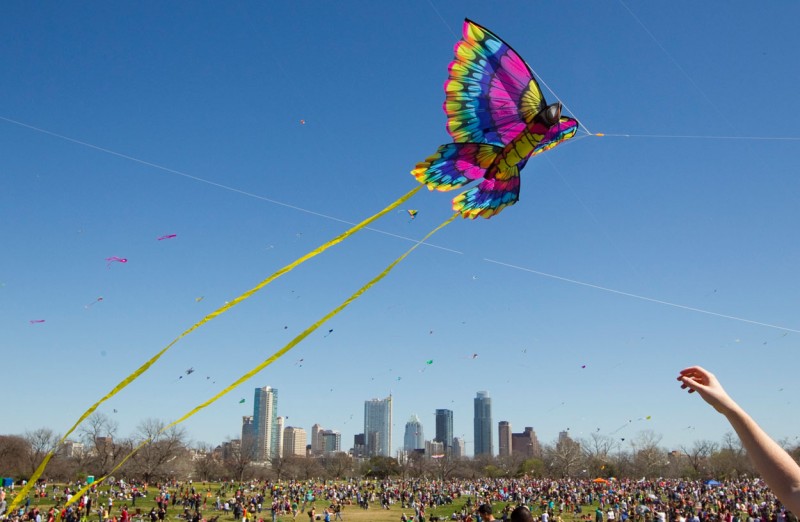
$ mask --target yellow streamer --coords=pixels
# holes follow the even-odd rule
[[[421,189],[423,185],[419,185],[377,213],[352,227],[338,236],[301,257],[277,271],[251,289],[206,316],[177,337],[148,361],[119,383],[108,393],[84,412],[78,420],[63,436],[55,446],[57,449],[77,427],[103,403],[123,389],[151,367],[165,353],[181,339],[207,322],[215,318],[250,297],[276,279],[289,272],[306,261],[316,256],[367,226],[371,223],[404,203]],[[12,512],[23,500],[41,475],[54,454],[55,449],[46,455],[41,463],[25,485],[13,499],[8,508],[8,512]]]
[[[230,392],[284,355],[321,326],[348,306],[386,276],[404,259],[413,251],[433,235],[457,218],[460,213],[456,213],[430,232],[390,264],[381,272],[348,298],[317,321],[305,329],[282,348],[274,353],[268,358],[246,373],[221,391],[160,430],[156,436],[184,421]],[[92,487],[98,485],[114,473],[130,458],[153,439],[149,438],[143,441],[127,455],[106,475],[95,480],[93,484],[84,486],[81,490],[75,493],[65,507],[80,499],[86,491]]]

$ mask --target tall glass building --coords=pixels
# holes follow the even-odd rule
[[[392,395],[384,399],[373,399],[365,401],[364,414],[364,433],[366,440],[366,452],[368,456],[391,456],[392,440]]]
[[[435,436],[434,441],[440,442],[444,445],[445,453],[451,453],[453,442],[453,411],[448,409],[437,409],[435,412]]]
[[[491,404],[491,399],[486,391],[479,391],[474,401],[474,456],[485,455],[493,455]]]
[[[420,420],[416,414],[413,414],[405,426],[404,441],[404,445],[403,449],[408,452],[418,449],[425,449],[425,442],[423,430],[423,427]]]
[[[274,457],[280,456],[278,452],[280,444],[279,439],[282,435],[278,428],[277,416],[278,396],[278,390],[268,386],[255,389],[254,401],[253,428],[255,432],[256,460],[265,462]]]

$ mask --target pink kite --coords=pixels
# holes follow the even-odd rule
[[[115,262],[124,263],[122,264],[127,263],[128,260],[126,258],[122,258],[115,256],[111,256],[113,257],[106,258],[107,263],[107,267],[110,268],[111,264],[111,263]]]
[[[32,324],[44,323],[46,321],[43,319],[38,319],[36,320],[30,320],[29,323]]]
[[[162,236],[156,239],[159,241],[161,241],[167,239],[171,239],[177,237],[177,235],[175,234],[170,234]]]

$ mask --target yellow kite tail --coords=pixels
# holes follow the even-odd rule
[[[118,384],[103,397],[91,406],[63,436],[54,448],[58,448],[77,427],[103,403],[119,392],[150,368],[165,353],[181,339],[207,322],[215,318],[250,297],[276,279],[289,272],[301,264],[344,240],[404,203],[421,189],[421,185],[416,187],[377,213],[350,228],[346,231],[277,271],[251,289],[207,315],[198,322],[182,333],[154,356]],[[12,512],[24,499],[44,470],[54,454],[55,449],[46,455],[41,463],[25,485],[13,499],[8,507],[8,512]]]
[[[456,219],[460,215],[456,213],[432,230],[367,283],[343,302],[307,328],[279,350],[218,393],[194,408],[176,420],[162,428],[158,433],[159,435],[168,429],[186,420],[198,412],[210,405],[248,380],[284,355],[330,319],[343,310],[391,272],[405,258],[434,234]],[[122,465],[152,439],[146,439],[127,455],[106,475],[95,480],[93,484],[85,486],[72,496],[71,500],[66,503],[65,507],[80,499],[88,489],[101,483],[119,469]]]

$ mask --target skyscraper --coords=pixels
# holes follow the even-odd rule
[[[492,427],[491,408],[491,399],[486,391],[478,391],[474,403],[474,455],[493,455]]]
[[[242,421],[241,439],[242,451],[247,452],[250,458],[254,458],[256,455],[256,431],[253,416],[243,416]]]
[[[283,438],[284,428],[286,417],[278,416],[276,420],[275,432],[278,436],[276,442],[277,446],[273,450],[273,456],[283,456],[284,452],[283,446],[284,442],[284,436]]]
[[[321,434],[323,430],[322,426],[317,423],[312,426],[311,435],[311,449],[312,453],[317,455],[322,453],[322,447]]]
[[[368,456],[391,456],[392,440],[392,395],[384,399],[373,399],[365,402],[364,413],[364,434],[366,438],[366,451]]]
[[[455,437],[452,442],[452,448],[451,453],[453,457],[457,459],[462,458],[466,456],[465,446],[465,442],[463,438],[459,437]]]
[[[255,388],[253,422],[256,439],[256,454],[255,461],[265,462],[277,455],[276,452],[278,448],[278,438],[283,435],[277,429],[277,416],[278,390],[266,385],[264,388]]]
[[[416,414],[413,414],[405,426],[404,441],[404,450],[408,452],[418,449],[422,449],[425,448],[425,442],[422,424],[420,420]]]
[[[341,451],[341,436],[340,432],[332,430],[324,430],[319,434],[321,451],[323,454],[328,455]]]
[[[453,442],[453,411],[448,409],[437,409],[435,413],[435,428],[436,428],[434,440],[443,443],[446,453],[449,453],[452,447]]]
[[[510,422],[505,421],[500,421],[498,425],[498,431],[499,439],[498,437],[499,455],[501,457],[508,457],[511,455],[512,443],[512,435]]]

